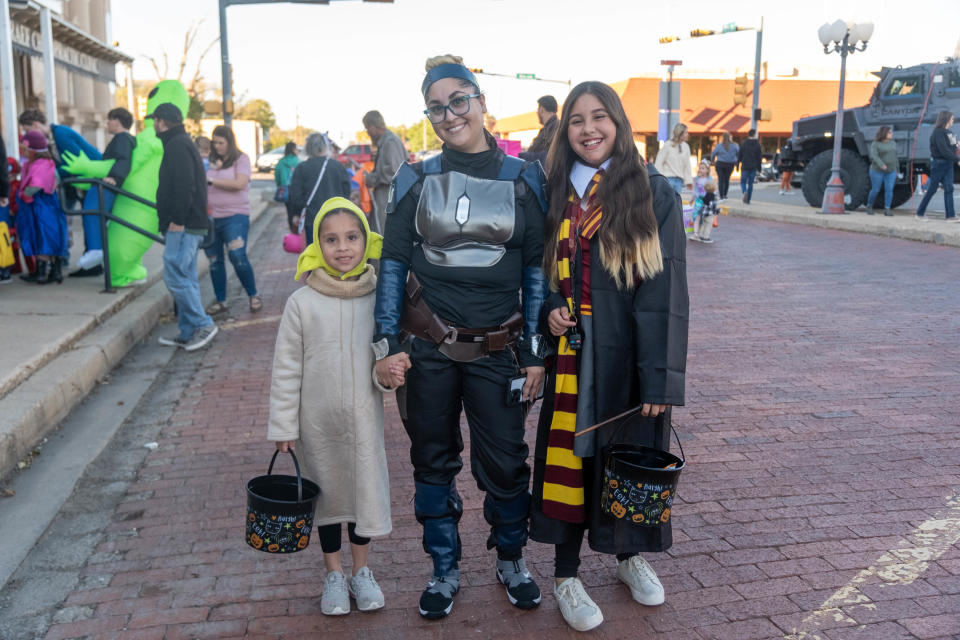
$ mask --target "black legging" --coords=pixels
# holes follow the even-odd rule
[[[328,525],[318,526],[318,536],[322,551],[328,554],[340,551],[342,534],[341,524],[337,523]],[[347,526],[348,538],[353,545],[363,546],[370,543],[370,539],[356,535],[355,531],[356,525],[351,521]]]
[[[716,164],[716,169],[718,177],[718,190],[720,199],[726,199],[730,182],[730,177],[736,164],[727,162],[722,162],[718,161]]]
[[[563,543],[555,545],[555,578],[568,578],[577,576],[580,563],[580,550],[582,543],[585,530],[581,528],[577,534],[571,539]],[[616,555],[618,562],[639,554],[633,553],[621,553]]]

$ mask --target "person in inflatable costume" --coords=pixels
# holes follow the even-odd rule
[[[147,271],[142,262],[142,257],[153,243],[153,240],[120,224],[109,224],[107,233],[112,287],[123,287],[141,283],[147,278]],[[136,137],[136,146],[133,152],[130,172],[123,183],[123,189],[150,201],[154,201],[156,197],[159,169],[163,154],[163,147],[155,132],[153,120],[148,116],[143,129]],[[113,207],[113,215],[154,234],[158,234],[158,216],[154,208],[119,195]],[[158,105],[169,102],[178,107],[185,116],[189,106],[189,97],[182,84],[174,80],[162,80],[148,94],[147,113],[151,114]],[[113,166],[114,160],[91,160],[82,151],[79,156],[64,153],[65,170],[75,175],[91,178],[105,178]]]

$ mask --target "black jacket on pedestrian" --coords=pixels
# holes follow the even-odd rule
[[[118,186],[122,186],[123,182],[131,170],[132,153],[136,145],[136,139],[129,133],[124,131],[115,135],[105,149],[102,156],[104,160],[114,159],[115,161],[107,176],[113,178]]]
[[[312,157],[296,166],[292,175],[288,199],[291,209],[298,214],[306,207],[308,215],[305,224],[307,243],[311,241],[312,222],[324,202],[330,198],[339,196],[349,199],[351,191],[350,177],[346,170],[336,159],[325,156]],[[322,169],[326,161],[326,170],[308,207],[307,204]]]
[[[559,127],[559,121],[557,116],[553,115],[543,126],[526,151],[519,154],[519,158],[527,160],[539,160],[545,167],[547,153]]]
[[[931,157],[935,159],[951,161],[952,162],[956,160],[956,141],[951,131],[944,127],[934,128],[930,138]]]
[[[762,150],[759,141],[755,138],[748,138],[741,143],[738,155],[738,160],[741,171],[760,170],[762,162]]]
[[[643,403],[684,405],[689,306],[685,254],[686,244],[680,199],[663,175],[647,164],[663,260],[663,271],[651,279],[638,282],[631,291],[620,289],[600,262],[600,233],[590,240],[590,282],[593,335],[593,389],[580,388],[577,393],[591,393],[597,421],[606,420]],[[571,540],[578,529],[585,526],[589,531],[589,548],[606,554],[665,551],[673,544],[670,522],[658,527],[640,527],[603,514],[600,503],[603,474],[603,450],[609,443],[625,443],[670,449],[670,409],[656,418],[634,415],[627,423],[616,421],[597,429],[596,455],[583,458],[586,522],[578,525],[550,518],[542,513],[543,485],[550,422],[554,412],[554,393],[544,394],[534,458],[530,537],[539,542],[558,544]],[[541,311],[541,333],[552,341],[558,340],[549,333],[546,319],[552,309],[567,305],[561,294],[553,291]],[[574,295],[579,298],[582,287],[582,255],[578,249],[571,265]],[[550,370],[545,389],[556,389],[556,370]]]
[[[165,233],[171,223],[181,225],[190,230],[208,230],[206,174],[201,157],[196,147],[183,125],[177,125],[157,135],[165,148],[159,171],[159,179],[156,200],[160,232]]]
[[[0,137],[0,198],[5,198],[9,197],[9,183],[8,166],[6,152],[6,148],[1,134]]]

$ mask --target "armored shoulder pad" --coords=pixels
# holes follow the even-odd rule
[[[421,180],[421,176],[411,163],[405,162],[398,169],[393,179],[388,196],[388,200],[386,210],[388,214],[393,213],[397,205],[412,187]]]
[[[542,210],[546,212],[548,208],[548,204],[546,194],[546,177],[539,159],[531,162],[526,163],[521,174],[523,181],[528,185],[535,195],[539,203]]]
[[[425,175],[438,174],[442,173],[442,165],[441,160],[442,154],[437,154],[427,159],[423,162],[423,170]]]
[[[523,171],[525,162],[519,158],[512,156],[505,155],[497,179],[512,181],[520,177],[522,171]]]

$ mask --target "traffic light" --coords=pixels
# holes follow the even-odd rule
[[[220,115],[222,110],[222,102],[215,100],[206,100],[203,105],[204,114],[212,116],[216,115]]]
[[[469,68],[470,71],[476,74],[483,74],[484,72],[485,71],[481,68]]]
[[[768,109],[755,109],[755,120],[760,121],[772,121],[772,110]]]
[[[707,29],[695,29],[690,31],[690,37],[702,37],[707,36],[714,35],[715,31]]]
[[[667,44],[675,41],[679,39],[678,37],[674,36],[667,36],[659,38],[659,42],[661,44]]]
[[[739,76],[734,79],[735,84],[734,91],[734,104],[739,105],[744,105],[746,102],[747,85],[748,79],[747,73]]]

